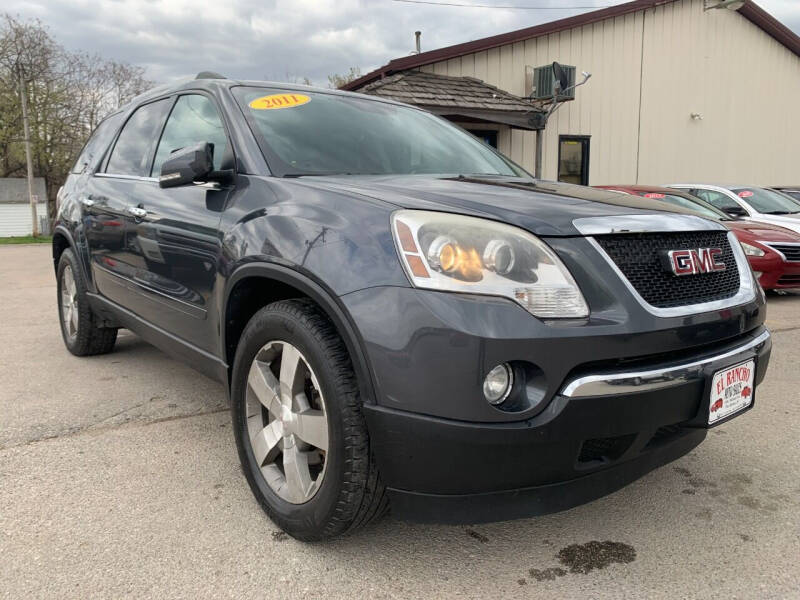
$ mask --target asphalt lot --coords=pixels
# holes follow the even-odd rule
[[[751,412],[711,432],[706,442],[688,456],[599,501],[559,514],[516,522],[464,527],[410,525],[388,518],[354,536],[323,544],[305,545],[283,535],[261,511],[240,474],[223,389],[125,331],[113,354],[81,360],[65,351],[57,324],[55,284],[48,246],[0,246],[0,529],[0,598],[47,597],[294,597],[667,598],[797,598],[800,594],[800,442],[800,405],[797,401],[800,322],[800,294],[769,298],[768,321],[775,335],[771,370]]]

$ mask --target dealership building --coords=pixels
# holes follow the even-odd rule
[[[592,77],[552,114],[543,131],[542,174],[545,178],[595,185],[631,183],[654,184],[687,181],[719,182],[759,185],[800,185],[800,38],[751,0],[639,0],[516,31],[395,59],[345,86],[349,90],[391,98],[425,107],[465,127],[529,170],[534,171],[537,136],[554,90],[551,63],[561,63],[572,81],[580,82],[584,71]]]

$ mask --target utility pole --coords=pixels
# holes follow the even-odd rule
[[[542,179],[543,175],[542,171],[543,153],[544,129],[539,129],[534,133],[536,134],[535,141],[535,153],[534,176],[537,179]]]
[[[27,176],[29,201],[31,209],[32,225],[32,233],[33,237],[38,237],[39,233],[36,205],[36,200],[33,191],[33,170],[29,122],[27,108],[26,83],[23,76],[22,69],[19,69],[20,91],[23,118],[24,138],[25,152],[26,150]]]

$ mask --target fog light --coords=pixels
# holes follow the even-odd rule
[[[493,368],[487,375],[483,384],[483,390],[486,400],[493,405],[498,405],[504,402],[508,397],[513,386],[513,372],[509,363],[504,363]]]

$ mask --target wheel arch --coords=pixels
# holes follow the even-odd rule
[[[363,343],[356,327],[347,311],[330,291],[321,284],[290,268],[272,263],[250,263],[239,267],[228,277],[225,287],[222,313],[220,321],[220,354],[228,364],[228,386],[229,390],[234,358],[239,339],[248,321],[257,310],[277,300],[300,297],[306,297],[315,302],[330,320],[343,340],[351,358],[363,403],[375,404],[375,388]],[[241,318],[236,318],[242,290],[260,292],[254,300],[246,303]]]
[[[68,229],[62,225],[57,225],[54,230],[53,234],[52,247],[51,245],[54,270],[57,274],[60,258],[64,251],[68,248],[72,250],[76,258],[84,280],[89,289],[93,291],[93,282],[88,271],[84,258],[73,237]]]
[[[55,270],[57,270],[60,258],[66,248],[72,248],[74,252],[74,245],[70,235],[65,229],[58,227],[54,232],[52,242],[52,256]]]

